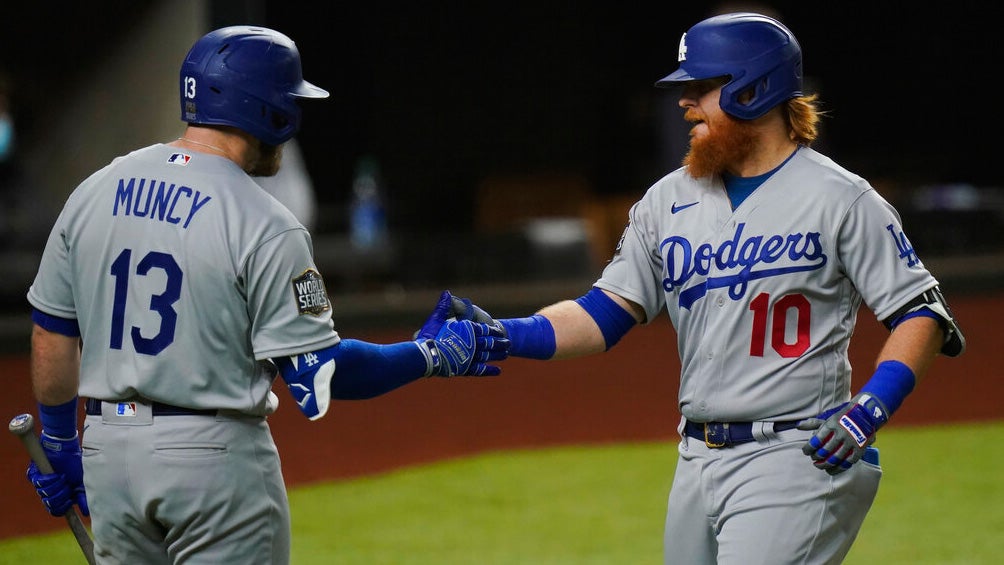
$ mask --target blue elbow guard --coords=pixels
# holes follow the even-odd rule
[[[940,352],[946,356],[955,357],[962,354],[966,348],[966,340],[939,287],[936,286],[916,297],[905,305],[892,315],[886,318],[883,322],[889,330],[893,330],[895,326],[910,318],[918,316],[928,316],[937,318],[944,334],[944,339]]]
[[[595,287],[575,301],[592,317],[600,329],[604,338],[606,346],[608,350],[620,340],[637,322],[634,317],[615,302],[600,289]]]

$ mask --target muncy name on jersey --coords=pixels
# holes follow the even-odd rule
[[[182,228],[187,228],[197,212],[211,200],[211,196],[205,196],[199,191],[186,186],[179,186],[154,179],[130,179],[118,179],[118,185],[113,205],[113,216],[121,215],[150,218],[154,220],[176,224],[182,223]]]

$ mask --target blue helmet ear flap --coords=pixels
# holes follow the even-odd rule
[[[773,107],[791,98],[802,96],[802,65],[801,48],[793,34],[776,19],[755,13],[741,12],[711,17],[696,24],[683,34],[679,47],[679,69],[656,82],[656,87],[673,88],[689,81],[728,76],[730,80],[723,86],[720,105],[725,112],[739,119],[754,119],[763,115]]]
[[[278,145],[293,137],[300,130],[301,110],[298,103],[300,98],[326,98],[329,92],[303,80],[300,56],[295,43],[285,35],[267,28],[250,26],[230,26],[210,32],[195,43],[184,60],[180,71],[181,119],[191,124],[226,125],[238,128],[271,145]]]

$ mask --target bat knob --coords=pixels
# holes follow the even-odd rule
[[[9,431],[14,434],[21,435],[33,429],[34,427],[34,420],[32,415],[28,413],[24,413],[16,416],[9,422]]]

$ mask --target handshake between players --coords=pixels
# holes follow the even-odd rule
[[[492,376],[500,374],[502,369],[490,363],[508,358],[510,345],[505,329],[482,310],[468,300],[455,297],[448,291],[444,291],[432,313],[411,341],[383,345],[352,339],[342,339],[330,347],[286,357],[272,358],[300,409],[312,421],[325,416],[332,399],[354,400],[372,398],[386,393],[421,377]]]

